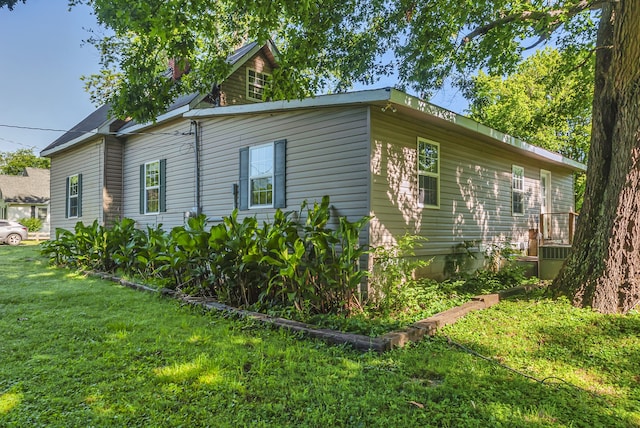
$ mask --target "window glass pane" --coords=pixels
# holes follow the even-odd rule
[[[523,214],[524,212],[523,194],[519,192],[515,192],[514,191],[512,200],[513,206],[512,205],[513,213],[519,214]]]
[[[69,195],[72,196],[77,196],[78,192],[78,177],[79,176],[75,175],[69,178]]]
[[[423,141],[419,141],[419,154],[418,158],[419,166],[419,170],[423,172],[428,172],[438,174],[438,146]]]
[[[38,218],[43,221],[46,221],[47,217],[47,208],[38,207]]]
[[[251,150],[251,166],[250,175],[253,177],[258,176],[271,175],[273,172],[273,146],[266,146],[262,147],[255,148]]]
[[[146,187],[153,187],[159,185],[159,162],[154,162],[146,165]]]
[[[419,201],[425,205],[438,206],[438,180],[436,177],[426,176],[419,176]]]
[[[273,184],[274,162],[274,147],[271,143],[270,145],[250,148],[249,173],[250,191],[250,205],[254,206],[269,205],[273,205]]]
[[[146,212],[149,213],[159,212],[159,193],[158,189],[147,189],[146,194]]]
[[[431,143],[427,141],[419,139],[418,142],[417,166],[418,170],[418,202],[423,205],[437,207],[439,204],[439,147],[438,143]]]
[[[70,197],[69,202],[69,217],[77,217],[78,215],[78,198],[76,197]]]
[[[273,201],[273,196],[272,179],[270,176],[269,178],[251,179],[251,205],[271,205]]]

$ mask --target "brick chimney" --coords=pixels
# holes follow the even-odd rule
[[[169,68],[171,72],[171,76],[173,80],[179,80],[182,76],[190,71],[190,65],[188,60],[184,60],[173,58],[169,59]]]

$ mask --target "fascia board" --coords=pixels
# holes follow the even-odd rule
[[[561,164],[576,170],[586,171],[586,165],[545,149],[529,144],[522,140],[491,128],[464,116],[432,104],[418,98],[392,88],[390,101],[395,105],[407,107],[438,118],[454,124],[463,128],[468,129],[483,135],[489,137],[499,143],[505,144],[522,150],[528,154],[538,156],[557,164]]]
[[[157,117],[155,122],[148,122],[141,124],[137,124],[127,128],[125,130],[119,131],[115,135],[119,137],[134,134],[143,130],[150,128],[177,117],[181,117],[191,109],[191,105],[185,105],[169,112],[163,114]]]
[[[197,109],[192,110],[183,116],[190,118],[196,118],[261,113],[268,112],[293,110],[306,108],[327,107],[357,104],[367,104],[377,102],[389,101],[389,89],[378,89],[374,90],[346,93],[325,95],[298,100],[283,101],[272,101],[259,103]]]
[[[67,149],[75,145],[83,143],[90,140],[95,137],[101,135],[99,132],[99,127],[89,131],[77,131],[79,132],[83,132],[83,134],[76,138],[65,143],[61,145],[48,150],[42,151],[39,155],[45,157]]]

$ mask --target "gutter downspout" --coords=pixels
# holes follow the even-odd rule
[[[195,127],[194,138],[195,168],[195,214],[198,215],[202,212],[201,205],[201,164],[200,156],[201,158],[200,147],[200,126],[197,121],[193,120],[190,124]]]

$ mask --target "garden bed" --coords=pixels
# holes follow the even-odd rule
[[[443,326],[452,324],[472,311],[485,309],[498,304],[502,298],[528,292],[541,286],[529,285],[523,285],[500,291],[496,293],[474,296],[470,301],[416,322],[403,329],[392,331],[377,337],[322,328],[302,322],[237,308],[223,304],[209,298],[189,296],[169,289],[158,289],[117,277],[110,274],[95,272],[84,272],[89,275],[116,282],[124,286],[143,291],[158,293],[179,299],[188,304],[202,307],[206,309],[224,312],[272,326],[303,334],[304,336],[316,338],[332,344],[347,344],[358,350],[382,352],[407,345],[433,335]]]

